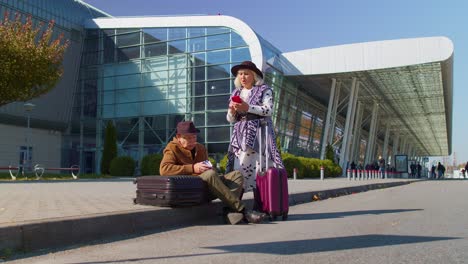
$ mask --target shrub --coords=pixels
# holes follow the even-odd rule
[[[147,175],[160,175],[160,171],[159,171],[161,160],[162,162],[163,155],[161,154],[150,154],[145,156],[144,156],[141,163],[141,174],[142,176]]]
[[[220,161],[220,173],[225,173],[228,160],[228,158],[227,153]]]
[[[117,133],[112,121],[108,121],[105,131],[104,145],[101,162],[101,173],[104,174],[109,174],[110,172],[110,164],[113,159],[117,156]]]
[[[133,176],[134,174],[135,166],[135,162],[131,157],[127,156],[120,156],[113,159],[110,164],[110,175],[113,176]]]

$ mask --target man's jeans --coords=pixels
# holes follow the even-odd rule
[[[199,175],[207,184],[211,194],[210,200],[218,198],[222,201],[228,206],[237,212],[241,212],[245,207],[241,202],[239,198],[241,194],[243,187],[243,175],[238,171],[233,171],[223,176],[219,176],[215,170],[209,170]]]

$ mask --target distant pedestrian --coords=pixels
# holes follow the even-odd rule
[[[443,178],[444,176],[445,171],[445,167],[439,162],[438,163],[436,171],[437,169],[437,179]]]
[[[466,174],[467,173],[468,167],[468,160],[467,162],[464,169],[463,175],[464,179]]]

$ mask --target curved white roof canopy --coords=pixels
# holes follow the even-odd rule
[[[254,31],[244,22],[234,17],[219,15],[214,16],[176,16],[140,17],[129,17],[107,18],[100,18],[89,20],[85,22],[85,28],[92,28],[107,29],[118,28],[143,28],[166,27],[227,27],[236,31],[243,39],[249,47],[252,60],[257,66],[263,65],[263,57],[260,42]]]
[[[367,106],[365,117],[370,113],[370,109],[374,101],[380,104],[379,119],[380,126],[379,139],[383,138],[385,124],[390,124],[393,136],[397,131],[400,135],[400,143],[403,136],[414,148],[417,156],[430,156],[447,155],[451,154],[452,122],[453,44],[447,37],[431,37],[425,38],[406,39],[361,43],[320,48],[285,53],[281,54],[292,63],[296,68],[285,74],[299,82],[303,89],[313,89],[319,100],[327,104],[330,91],[330,79],[335,78],[346,83],[353,77],[357,77],[360,82],[360,89],[358,99]],[[344,93],[350,93],[345,88]],[[342,116],[347,114],[342,112]]]

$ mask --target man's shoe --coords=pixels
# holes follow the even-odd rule
[[[244,214],[245,219],[250,223],[259,223],[266,219],[267,215],[264,213],[256,211],[250,210],[248,212],[247,210]]]
[[[226,219],[229,224],[234,225],[239,224],[244,218],[244,214],[243,214],[239,212],[230,212],[226,215]]]

